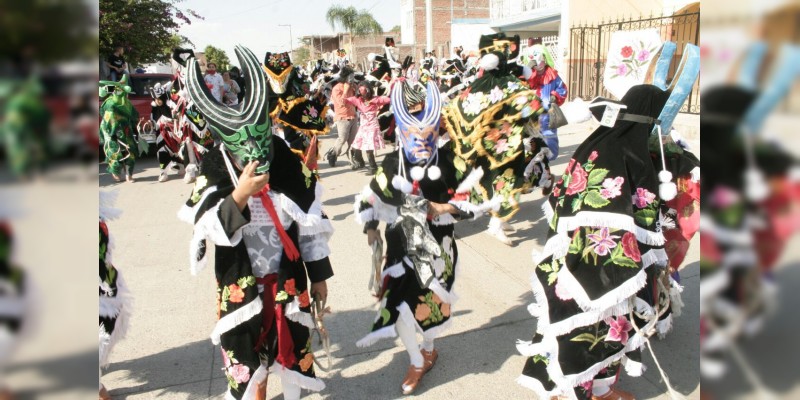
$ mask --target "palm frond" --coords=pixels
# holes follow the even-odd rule
[[[356,36],[364,36],[372,34],[379,34],[383,32],[383,28],[374,18],[369,12],[364,10],[364,11],[358,13],[354,21],[353,26],[351,33]]]
[[[343,29],[347,31],[351,31],[358,13],[358,11],[353,7],[344,7],[340,5],[332,5],[326,13],[326,20],[335,31],[338,24]]]

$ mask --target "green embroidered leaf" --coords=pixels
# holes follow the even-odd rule
[[[611,202],[609,200],[604,198],[600,195],[599,191],[593,190],[587,193],[584,199],[584,203],[589,206],[595,208],[600,208],[606,206]]]
[[[575,198],[574,198],[571,205],[572,207],[572,211],[575,212],[575,211],[580,210],[581,206],[583,203],[583,199],[579,197]]]
[[[558,272],[553,272],[549,274],[548,275],[548,285],[552,285],[556,282],[558,274],[556,273]]]
[[[603,168],[592,169],[589,175],[587,185],[589,186],[598,185],[604,180],[607,175],[609,171]]]
[[[383,173],[382,168],[379,168],[375,176],[376,181],[378,184],[380,189],[383,190],[387,189],[388,185],[388,180],[387,176]]]
[[[542,362],[543,363],[546,365],[549,365],[549,360],[546,356],[540,355],[534,355],[533,358],[534,363]]]
[[[583,333],[570,339],[570,341],[575,342],[584,342],[595,343],[596,338],[594,334],[588,333]]]
[[[284,291],[279,291],[281,292],[278,292],[275,298],[275,301],[279,302],[284,301],[288,299],[288,293]]]
[[[641,224],[639,225],[649,226],[653,224],[658,213],[653,209],[649,208],[645,208],[637,211],[634,213],[634,217],[637,223]]]
[[[108,269],[108,273],[106,281],[107,283],[111,284],[113,283],[117,273],[115,268],[111,267]]]
[[[579,231],[578,235],[577,233],[574,237],[570,244],[568,252],[570,254],[578,254],[584,247],[582,236]]]
[[[391,316],[389,310],[385,308],[380,309],[381,325],[386,325],[389,321]]]
[[[237,282],[238,286],[239,286],[243,289],[247,288],[249,286],[254,286],[256,282],[256,280],[254,276],[249,276],[244,278],[240,278]]]
[[[633,268],[637,268],[638,266],[636,262],[629,258],[623,255],[615,258],[611,258],[611,261],[615,264],[624,267]]]

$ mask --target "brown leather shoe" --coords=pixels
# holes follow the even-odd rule
[[[619,389],[612,387],[606,394],[599,396],[592,395],[592,400],[635,400],[634,395],[628,392],[623,391]]]
[[[425,372],[426,373],[432,369],[438,358],[438,353],[436,349],[433,349],[430,353],[422,348],[421,351],[424,361],[423,367]]]
[[[256,398],[256,400],[266,400],[267,398],[267,378],[265,378],[265,380],[257,385]]]
[[[111,400],[111,397],[106,389],[102,384],[99,390],[99,400]],[[14,398],[12,397],[7,397],[8,398]],[[6,397],[2,397],[5,398],[7,398]]]
[[[414,392],[426,370],[425,368],[418,368],[413,365],[410,365],[405,378],[401,386],[402,393],[405,395],[408,395]]]

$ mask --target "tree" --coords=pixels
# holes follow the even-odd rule
[[[326,19],[334,31],[339,26],[350,34],[350,52],[353,52],[352,40],[353,36],[366,36],[372,34],[379,34],[383,32],[383,28],[381,26],[367,10],[358,11],[354,6],[345,7],[338,5],[333,5],[328,10],[326,14]]]
[[[398,33],[401,32],[401,28],[400,25],[396,25],[389,31],[394,32]]]
[[[185,36],[177,34],[173,34],[170,38],[167,47],[164,48],[163,51],[165,54],[172,54],[173,49],[178,48],[182,48],[189,47],[194,48],[194,44]]]
[[[0,65],[10,61],[14,67],[30,66],[32,62],[48,63],[83,57],[90,57],[96,52],[97,35],[95,29],[97,23],[88,2],[80,0],[55,0],[51,1],[3,1],[0,7],[0,55]]]
[[[307,61],[311,59],[309,49],[306,47],[301,47],[294,50],[293,53],[293,64],[300,65],[304,65]]]
[[[215,47],[211,45],[207,45],[204,50],[206,61],[206,65],[212,62],[216,64],[217,70],[222,71],[227,71],[230,67],[230,61],[225,51]]]
[[[116,46],[123,46],[125,50],[125,56],[130,66],[159,61],[167,62],[171,55],[171,51],[165,51],[173,42],[173,37],[181,26],[191,24],[193,19],[204,19],[192,10],[181,10],[173,4],[182,0],[99,0],[99,50],[101,55],[111,54]]]

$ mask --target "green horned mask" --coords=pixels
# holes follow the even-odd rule
[[[113,95],[117,99],[121,97],[126,96],[132,91],[131,87],[127,85],[128,75],[123,75],[119,82],[115,81],[109,81],[103,80],[99,81],[99,97],[104,98],[109,95]]]
[[[211,130],[223,144],[227,153],[237,168],[242,169],[251,161],[258,161],[257,174],[269,172],[273,158],[273,139],[268,112],[266,78],[265,74],[252,51],[238,44],[235,51],[247,79],[246,87],[248,87],[242,109],[228,107],[219,103],[214,99],[204,81],[198,64],[195,58],[189,58],[186,79],[189,98],[209,123]]]

